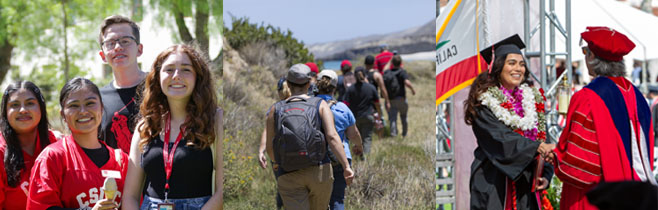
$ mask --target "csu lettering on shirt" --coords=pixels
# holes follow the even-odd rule
[[[81,193],[76,196],[76,198],[80,207],[91,207],[91,204],[94,204],[100,200],[104,199],[105,198],[104,191],[99,188],[90,188],[88,192],[88,194],[84,192]],[[117,190],[114,201],[118,201],[121,196],[121,192]],[[118,205],[120,206],[121,204],[119,201]]]

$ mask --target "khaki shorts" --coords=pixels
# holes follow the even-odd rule
[[[299,209],[326,210],[328,207],[334,179],[331,164],[327,163],[322,165],[309,167],[284,174],[278,177],[277,182],[278,192],[280,193],[285,209],[290,209],[294,210]]]

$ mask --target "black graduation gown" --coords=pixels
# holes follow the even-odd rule
[[[514,180],[516,184],[517,209],[538,209],[538,203],[535,194],[531,192],[533,172],[536,165],[535,156],[539,154],[536,151],[540,143],[526,138],[515,132],[501,121],[485,106],[481,106],[476,109],[478,115],[473,123],[472,128],[477,140],[478,146],[473,153],[475,157],[471,167],[470,191],[471,195],[471,209],[484,209],[495,210],[504,208],[506,195],[506,177]],[[543,177],[550,181],[553,175],[553,166],[545,162],[543,173]]]

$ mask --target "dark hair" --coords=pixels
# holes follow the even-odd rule
[[[358,66],[360,67],[357,67],[354,73],[356,78],[356,82],[359,83],[363,83],[361,82],[365,81],[366,75],[366,69],[362,66]]]
[[[331,84],[331,80],[329,77],[325,76],[321,78],[318,78],[317,87],[320,95],[321,94],[329,94],[333,92],[336,88]]]
[[[370,55],[366,56],[365,59],[364,64],[367,65],[373,65],[375,60],[374,56]]]
[[[92,92],[98,96],[98,100],[101,106],[101,111],[104,107],[99,89],[96,84],[89,80],[81,77],[75,77],[67,82],[62,88],[60,92],[60,96],[59,101],[61,110],[64,110],[64,103],[71,93],[80,90],[85,89]],[[101,128],[100,123],[97,129],[100,134]],[[101,117],[102,120],[102,114]]]
[[[132,32],[135,37],[134,37],[137,44],[140,44],[140,36],[139,27],[135,22],[128,18],[120,15],[113,15],[104,19],[101,25],[100,29],[100,33],[98,38],[99,44],[103,45],[102,44],[105,33],[106,28],[114,24],[127,23],[129,24],[132,29]]]
[[[103,106],[101,95],[98,87],[91,81],[87,79],[80,77],[75,77],[67,82],[62,88],[60,92],[60,99],[59,97],[60,106],[63,111],[64,107],[64,101],[68,98],[71,93],[72,92],[83,89],[87,89],[91,91],[95,94],[98,95],[100,103],[102,108]]]
[[[341,72],[346,73],[344,72],[348,72],[352,70],[352,66],[350,65],[344,65],[342,66],[341,67]]]
[[[30,92],[36,97],[39,107],[41,113],[41,117],[36,129],[38,137],[40,141],[40,145],[35,145],[35,147],[39,147],[42,149],[51,143],[49,138],[49,134],[48,130],[49,126],[47,115],[45,100],[39,88],[33,83],[29,81],[17,81],[7,86],[2,98],[2,105],[0,109],[2,116],[0,123],[1,131],[6,143],[6,147],[4,157],[5,170],[7,177],[7,182],[10,187],[16,187],[20,181],[21,170],[25,169],[22,148],[16,132],[14,130],[9,123],[7,109],[7,104],[11,95],[21,89],[24,89]],[[30,173],[30,171],[26,171],[25,172]]]
[[[399,55],[394,55],[391,62],[392,62],[393,67],[400,67],[402,62],[401,56]]]
[[[489,74],[487,69],[483,69],[483,72],[477,76],[471,85],[469,93],[467,98],[464,102],[465,117],[464,118],[466,124],[471,125],[477,117],[476,107],[478,107],[482,105],[479,99],[480,95],[487,91],[489,87],[499,86],[501,85],[500,76],[506,60],[507,56],[500,56],[496,57],[493,63],[491,74]],[[523,64],[526,70],[524,74],[524,78],[521,84],[532,84],[529,77],[530,70],[528,69],[527,64]]]
[[[176,53],[182,53],[188,56],[191,62],[193,69],[196,74],[196,78],[193,90],[185,109],[190,118],[183,123],[186,128],[184,138],[189,140],[187,144],[199,149],[203,149],[207,148],[215,141],[215,137],[220,134],[215,133],[215,129],[216,123],[215,118],[218,107],[214,84],[214,80],[207,60],[196,50],[192,47],[187,45],[173,45],[162,52],[157,56],[145,80],[143,99],[140,105],[140,113],[143,117],[144,124],[139,130],[141,137],[138,148],[142,149],[149,143],[155,139],[162,129],[163,116],[170,111],[167,97],[162,91],[160,81],[160,71],[163,67],[163,64],[170,55]]]

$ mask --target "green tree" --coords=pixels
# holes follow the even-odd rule
[[[235,49],[239,50],[251,43],[264,42],[281,48],[285,51],[288,66],[298,63],[314,62],[314,56],[305,46],[303,42],[293,37],[293,33],[289,29],[284,31],[279,27],[275,27],[269,24],[265,25],[264,23],[258,24],[249,22],[249,18],[245,17],[241,18],[232,17],[232,24],[231,29],[225,28],[226,39],[229,45]],[[318,67],[322,67],[322,63],[320,62]]]
[[[104,18],[117,11],[119,7],[117,2],[108,2],[97,0],[32,0],[28,1],[0,0],[0,82],[6,77],[11,77],[12,80],[29,80],[34,82],[41,88],[47,103],[47,110],[51,119],[51,124],[56,129],[62,128],[58,110],[58,98],[60,89],[68,79],[77,76],[89,75],[89,68],[81,65],[80,61],[93,59],[97,54],[99,47],[97,40],[99,25]],[[107,83],[99,78],[91,78],[98,84]],[[20,70],[30,70],[30,74],[21,73]],[[16,63],[19,58],[26,63]],[[34,64],[29,65],[30,61],[38,61]]]
[[[198,47],[198,48],[210,63],[218,75],[222,75],[221,62],[221,52],[214,58],[210,59],[209,44],[210,36],[220,36],[222,33],[222,27],[220,27],[222,22],[223,0],[197,0],[193,1],[181,0],[154,0],[151,2],[154,9],[170,12],[160,12],[155,16],[158,23],[166,27],[170,27],[175,28],[178,33],[174,38],[175,40]],[[194,32],[192,33],[188,24],[184,19],[189,17],[194,19],[193,25]],[[172,19],[176,25],[170,25]]]
[[[12,65],[11,60],[20,57],[27,61],[37,59],[41,61],[33,68],[56,71],[63,71],[63,74],[55,74],[57,78],[65,81],[69,78],[80,74],[84,75],[87,71],[80,71],[75,75],[73,69],[82,68],[75,61],[86,59],[91,59],[99,48],[96,41],[98,25],[104,18],[119,9],[118,2],[95,0],[34,0],[28,1],[0,0],[0,81],[4,79],[9,70],[19,70],[18,66]]]

